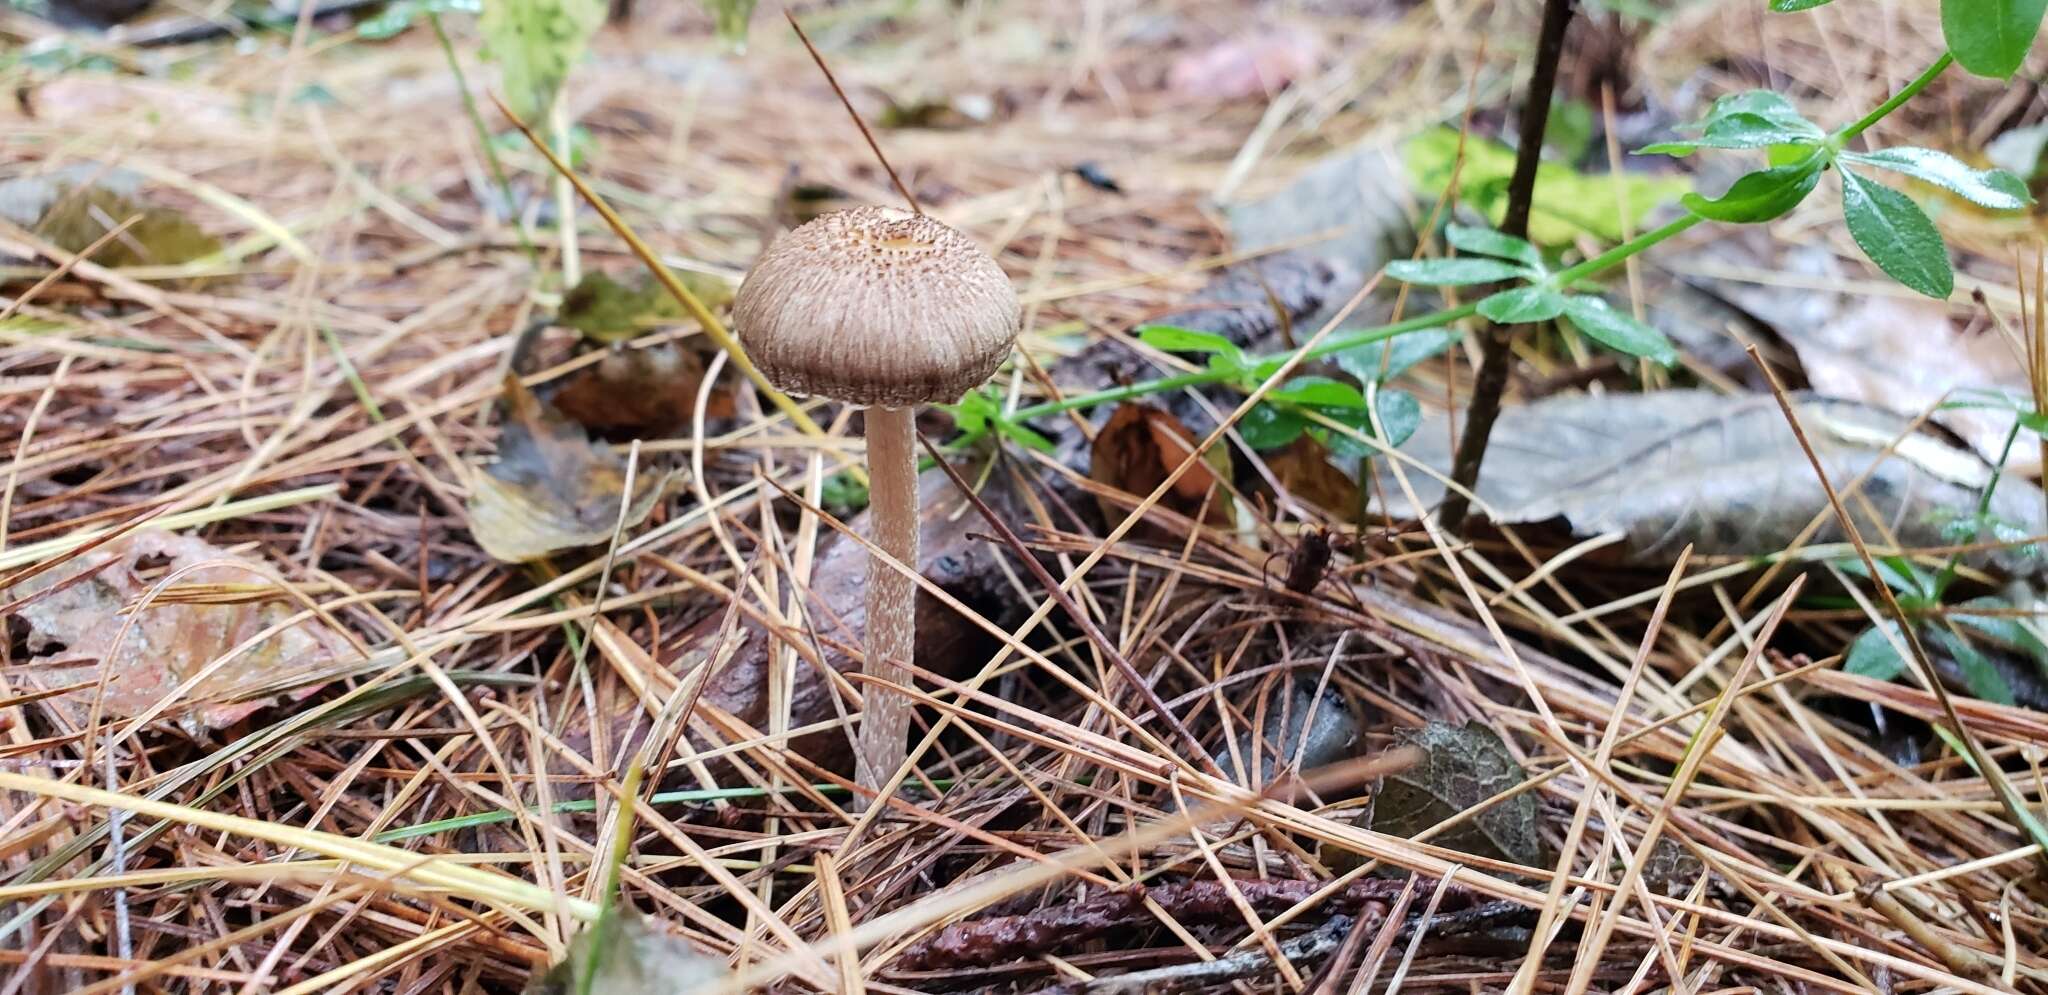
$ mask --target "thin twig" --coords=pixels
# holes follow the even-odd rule
[[[923,214],[921,206],[882,151],[868,126],[856,110],[819,51],[813,44],[791,11],[785,8],[785,17],[856,125],[875,157],[914,213]]]
[[[1508,201],[1501,231],[1518,238],[1526,238],[1537,174],[1558,68],[1562,60],[1565,34],[1572,12],[1573,0],[1546,0],[1537,51],[1520,118],[1516,163],[1508,188]],[[1456,486],[1449,488],[1439,519],[1446,531],[1460,534],[1469,509],[1468,493],[1476,487],[1491,432],[1498,417],[1512,363],[1513,326],[1489,325],[1482,339],[1480,366],[1474,382],[1466,422],[1454,457],[1451,478]]]

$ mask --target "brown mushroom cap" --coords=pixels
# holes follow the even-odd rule
[[[778,237],[744,279],[735,299],[735,323],[748,356],[777,389],[868,406],[906,407],[929,402],[952,402],[988,379],[1009,353],[1017,333],[1019,305],[1014,288],[1000,266],[968,237],[930,217],[882,207],[863,207],[824,215]]]

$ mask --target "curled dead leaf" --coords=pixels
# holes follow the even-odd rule
[[[1090,476],[1094,481],[1129,494],[1143,496],[1153,492],[1193,450],[1196,438],[1186,425],[1169,412],[1144,404],[1126,403],[1116,408],[1094,438],[1090,461]],[[1232,470],[1228,452],[1218,445],[1204,453],[1200,462],[1184,473],[1162,497],[1159,504],[1190,518],[1200,514],[1206,497],[1208,503],[1205,524],[1226,526],[1232,519],[1229,495],[1216,486],[1219,479],[1228,479]],[[1125,509],[1105,499],[1102,503],[1105,516],[1113,520],[1121,517]]]
[[[316,619],[293,620],[302,607],[262,579],[268,569],[193,537],[157,532],[138,532],[88,551],[0,593],[0,600],[23,600],[17,616],[28,624],[28,651],[44,658],[19,671],[42,691],[77,688],[42,700],[41,705],[62,721],[79,728],[87,722],[98,692],[103,716],[132,718],[163,702],[185,682],[205,673],[182,699],[200,707],[179,713],[179,724],[190,732],[230,725],[264,706],[269,695],[308,695],[326,677],[360,659],[348,641]],[[173,572],[178,574],[168,593],[187,586],[232,586],[243,593],[229,604],[220,599],[150,598],[146,608],[137,604]],[[250,590],[252,582],[262,582],[273,596],[258,599]]]
[[[498,458],[474,477],[468,508],[472,533],[488,555],[505,562],[527,562],[561,550],[606,542],[620,525],[619,516],[626,485],[626,461],[611,445],[590,439],[584,429],[535,397],[516,377],[507,377],[505,397],[509,412],[500,441]],[[624,527],[631,528],[645,521],[677,472],[659,473],[643,467],[636,475],[634,493],[625,514]]]
[[[1344,521],[1355,520],[1363,508],[1361,494],[1357,481],[1330,462],[1325,447],[1305,433],[1281,451],[1264,455],[1266,464],[1282,487],[1295,497],[1324,509]]]

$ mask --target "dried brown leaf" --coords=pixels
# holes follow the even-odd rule
[[[1263,457],[1281,486],[1295,497],[1320,507],[1345,521],[1355,520],[1362,508],[1362,496],[1356,481],[1329,461],[1327,449],[1305,433],[1283,450]]]
[[[177,584],[244,584],[260,579],[255,563],[192,537],[141,531],[82,554],[1,594],[6,599],[30,599],[18,611],[29,628],[29,652],[48,656],[23,671],[43,689],[98,683],[104,673],[103,716],[129,718],[159,704],[183,683],[232,653],[232,657],[185,694],[185,700],[202,705],[179,720],[189,731],[230,725],[267,704],[254,698],[297,686],[309,694],[323,676],[359,659],[347,641],[316,620],[288,621],[302,609],[284,597],[231,604],[151,603],[137,613],[135,604],[174,571]],[[84,726],[91,712],[95,686],[45,699],[43,705],[72,726]]]
[[[1167,412],[1144,404],[1126,403],[1117,408],[1095,437],[1090,463],[1091,479],[1129,494],[1144,495],[1154,491],[1194,448],[1195,436],[1179,419]],[[1161,497],[1160,504],[1191,518],[1200,512],[1206,496],[1208,503],[1207,524],[1220,525],[1230,522],[1230,504],[1227,494],[1216,487],[1219,476],[1227,480],[1231,472],[1228,453],[1221,447],[1213,447]],[[1104,514],[1114,519],[1123,512],[1105,502]]]

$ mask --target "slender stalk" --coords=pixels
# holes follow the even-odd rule
[[[873,533],[875,546],[911,570],[918,569],[919,545],[914,415],[912,408],[868,407],[865,412]],[[878,680],[908,685],[914,656],[916,585],[910,575],[870,555],[864,640],[864,673]],[[863,715],[856,752],[856,784],[873,790],[889,782],[906,756],[912,704],[909,697],[869,683],[863,690]]]
[[[1520,120],[1516,166],[1509,185],[1507,209],[1501,231],[1518,238],[1526,238],[1536,176],[1558,68],[1563,56],[1564,36],[1572,11],[1572,0],[1545,0],[1536,56]],[[1511,343],[1515,330],[1513,326],[1489,326],[1482,340],[1482,355],[1462,435],[1453,459],[1452,480],[1439,520],[1448,532],[1459,533],[1470,506],[1467,494],[1476,484],[1493,427],[1497,419],[1512,363]]]

